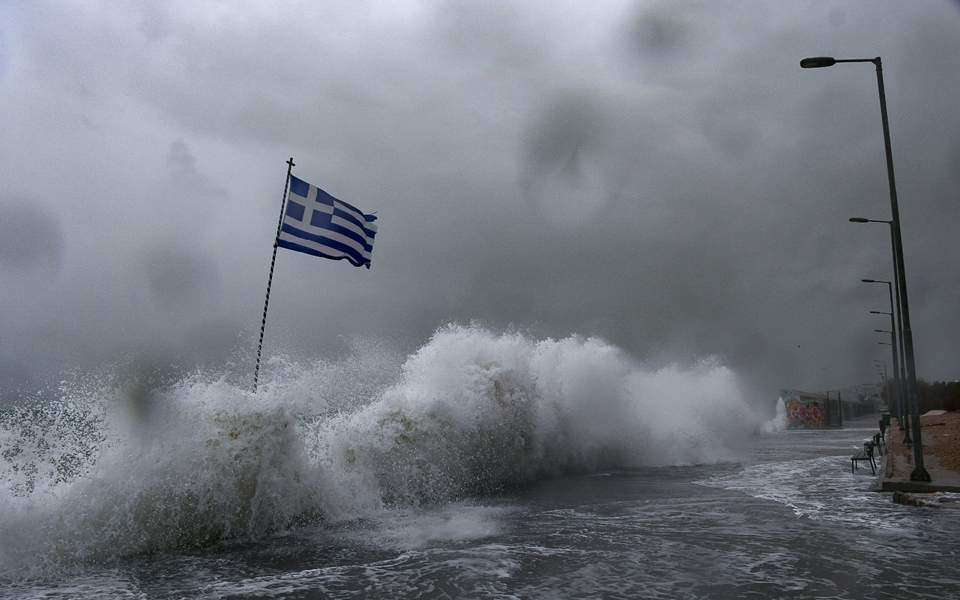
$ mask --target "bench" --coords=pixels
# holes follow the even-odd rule
[[[859,451],[851,457],[851,472],[854,473],[859,462],[867,462],[870,464],[872,473],[876,475],[876,464],[874,458],[874,442],[871,440],[863,443],[863,449]]]
[[[873,435],[873,444],[877,451],[878,455],[883,456],[885,449],[885,445],[883,435],[882,433],[878,433]]]

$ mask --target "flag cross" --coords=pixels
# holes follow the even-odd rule
[[[311,190],[308,186],[307,197],[302,196],[298,192],[291,190],[293,198],[289,198],[285,215],[309,226],[320,226],[329,225],[334,209],[333,204],[320,201],[318,187]]]

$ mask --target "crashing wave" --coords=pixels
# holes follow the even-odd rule
[[[59,400],[32,416],[21,410],[0,418],[0,577],[43,573],[48,567],[165,549],[207,545],[234,538],[255,538],[302,523],[362,517],[390,507],[441,503],[490,493],[552,475],[605,468],[689,464],[731,459],[737,442],[757,427],[730,370],[710,360],[691,368],[645,369],[617,348],[597,338],[532,339],[521,334],[497,334],[478,327],[447,326],[405,361],[373,344],[360,348],[340,363],[317,361],[307,365],[273,361],[272,378],[256,395],[228,382],[226,376],[193,375],[151,394],[147,409],[130,410],[129,392],[114,384],[62,390]]]

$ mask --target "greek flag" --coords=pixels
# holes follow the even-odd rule
[[[319,188],[291,175],[289,185],[289,193],[277,245],[288,249],[335,260],[345,259],[355,266],[366,266],[369,270],[371,263],[371,254],[376,233],[376,216],[366,214],[349,204],[335,198]]]

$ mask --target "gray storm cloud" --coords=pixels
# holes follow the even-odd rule
[[[885,228],[847,224],[848,216],[888,217],[874,74],[866,66],[802,71],[799,58],[820,54],[884,56],[920,370],[928,378],[956,377],[960,253],[956,251],[960,118],[953,107],[960,92],[954,57],[960,55],[960,6],[952,2],[692,3],[612,1],[598,4],[392,3],[370,6],[353,3],[221,6],[203,4],[9,3],[0,7],[0,107],[9,118],[0,137],[0,308],[0,389],[21,388],[71,366],[87,367],[140,355],[187,363],[217,364],[249,340],[258,323],[287,156],[295,156],[298,175],[380,216],[381,228],[371,272],[282,251],[274,283],[267,349],[319,354],[337,353],[350,336],[379,337],[411,350],[443,322],[478,320],[495,328],[517,328],[540,335],[598,334],[653,365],[714,355],[743,375],[764,407],[779,386],[824,388],[873,379],[872,359],[881,356],[868,310],[884,308],[885,296],[858,279],[889,276],[889,248]]]
[[[202,257],[182,248],[161,247],[150,252],[144,257],[143,268],[147,278],[150,291],[157,302],[165,308],[172,308],[209,301],[216,301],[215,295],[219,277],[215,265]]]
[[[588,92],[564,92],[551,99],[538,115],[534,116],[527,125],[522,156],[522,171],[521,188],[532,207],[550,221],[578,224],[595,211],[601,208],[606,195],[602,173],[599,168],[604,162],[602,152],[604,133],[603,115]]]
[[[5,199],[4,204],[0,205],[0,264],[10,268],[31,270],[41,268],[55,268],[59,266],[63,249],[63,236],[62,229],[55,214],[51,214],[43,207],[28,202]]]
[[[678,53],[691,43],[693,34],[684,9],[678,10],[677,4],[659,4],[640,6],[628,32],[630,40],[639,52],[659,57],[669,57]]]

